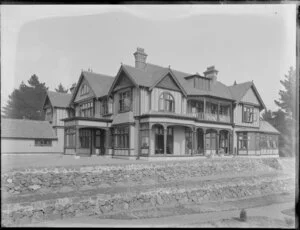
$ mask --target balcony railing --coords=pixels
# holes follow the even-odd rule
[[[228,115],[219,114],[219,118],[218,120],[218,115],[216,114],[200,112],[196,112],[198,113],[188,113],[187,115],[192,117],[196,117],[199,120],[213,121],[226,122],[230,122],[230,116]]]

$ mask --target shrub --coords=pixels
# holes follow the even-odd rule
[[[248,221],[247,220],[247,213],[245,209],[242,209],[240,213],[240,220],[244,222]]]

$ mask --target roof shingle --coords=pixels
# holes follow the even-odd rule
[[[32,139],[36,138],[51,139],[57,139],[53,130],[51,126],[48,121],[29,120],[23,119],[18,119],[2,118],[1,121],[1,137],[10,138],[21,138]]]
[[[67,108],[71,99],[72,95],[72,94],[65,93],[61,93],[52,91],[47,91],[47,94],[52,106],[55,107]]]
[[[114,77],[107,75],[101,74],[85,71],[82,72],[82,73],[85,78],[88,82],[94,93],[95,93],[96,97],[101,97],[107,95],[111,85],[112,85],[114,78]]]

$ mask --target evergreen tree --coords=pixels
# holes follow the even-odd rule
[[[68,91],[68,89],[64,88],[62,84],[60,83],[57,88],[58,89],[55,89],[56,92],[65,93],[69,92]]]
[[[34,73],[28,81],[29,87],[22,81],[18,89],[15,89],[9,97],[7,104],[3,109],[3,113],[4,117],[20,119],[25,118],[25,119],[40,120],[44,120],[44,115],[42,111],[43,102],[44,102],[46,95],[47,88],[44,83],[40,83],[38,78]]]
[[[280,81],[283,86],[284,86],[284,90],[279,90],[279,96],[280,96],[279,100],[275,100],[276,105],[280,107],[278,111],[273,113],[274,115],[274,126],[282,133],[279,140],[280,154],[284,156],[295,156],[295,138],[296,132],[295,128],[297,127],[298,123],[296,119],[296,71],[291,66],[287,76],[285,74],[285,79]]]

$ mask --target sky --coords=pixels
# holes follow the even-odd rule
[[[235,80],[239,83],[253,80],[267,108],[273,110],[277,109],[274,100],[279,98],[278,92],[282,88],[280,81],[288,71],[291,66],[296,66],[296,4],[220,5],[213,5],[48,5],[1,5],[1,106],[5,105],[9,95],[18,87],[22,81],[27,82],[31,75],[36,74],[41,82],[45,82],[49,89],[53,90],[61,83],[68,88],[74,83],[78,81],[81,71],[90,68],[95,72],[115,76],[122,63],[134,66],[134,53],[137,47],[142,47],[148,55],[147,62],[155,64],[193,74],[197,72],[203,74],[207,67],[213,65],[219,71],[218,80],[227,85],[232,85]]]

